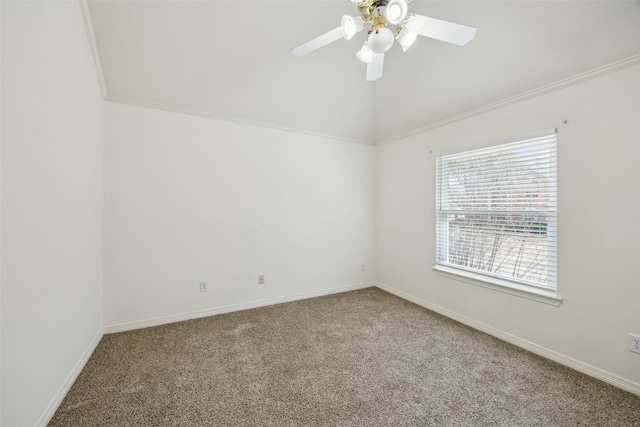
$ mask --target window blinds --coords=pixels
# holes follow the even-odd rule
[[[557,192],[556,152],[557,139],[554,133],[545,136],[436,158],[436,265],[462,270],[530,286],[551,290],[556,289],[556,218]]]

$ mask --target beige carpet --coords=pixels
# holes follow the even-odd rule
[[[640,426],[640,398],[525,351],[372,287],[368,289],[105,336],[51,421],[50,426],[472,426],[485,425],[508,426]]]

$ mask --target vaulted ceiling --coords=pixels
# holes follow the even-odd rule
[[[89,1],[89,11],[109,99],[270,126],[280,127],[371,143],[383,141],[618,61],[635,61],[640,52],[640,1],[414,1],[409,4],[410,12],[479,28],[474,40],[462,47],[422,37],[405,53],[397,44],[386,54],[383,77],[373,82],[364,81],[366,66],[354,57],[366,36],[366,32],[358,33],[351,41],[340,40],[306,56],[294,57],[290,49],[338,26],[343,14],[356,15],[356,8],[349,0],[175,1]]]

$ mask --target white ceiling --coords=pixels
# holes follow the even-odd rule
[[[412,1],[408,7],[411,12],[479,28],[476,37],[464,48],[421,37],[405,54],[397,44],[386,56],[383,78],[373,82],[364,81],[366,66],[354,57],[367,34],[359,33],[351,41],[341,40],[308,55],[294,58],[289,49],[339,26],[342,14],[358,14],[350,0],[294,1],[127,1],[91,1],[89,9],[107,88],[108,99],[123,100],[225,118],[368,142],[382,141],[513,96],[640,54],[640,1]]]

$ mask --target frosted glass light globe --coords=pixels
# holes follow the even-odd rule
[[[341,22],[341,27],[343,36],[346,40],[350,40],[355,34],[363,29],[364,23],[362,18],[358,16],[354,17],[348,16],[349,15],[344,15]]]
[[[357,52],[356,57],[361,61],[365,63],[372,63],[373,59],[373,53],[369,47],[368,46],[366,41],[365,41],[361,49]]]
[[[387,5],[384,15],[386,20],[388,24],[394,25],[398,25],[404,19],[407,14],[408,9],[406,0],[390,0]]]
[[[399,33],[396,37],[397,40],[400,45],[405,53],[409,47],[414,43],[416,39],[418,34],[416,32],[412,32],[405,27]]]
[[[387,52],[392,46],[394,41],[394,35],[392,31],[385,27],[380,28],[372,30],[372,31],[368,38],[367,44],[371,50],[375,53],[379,54]]]

